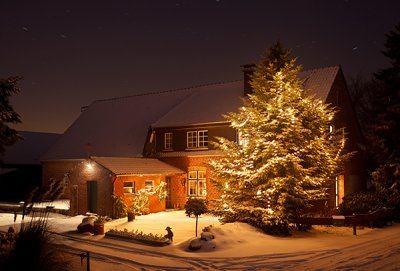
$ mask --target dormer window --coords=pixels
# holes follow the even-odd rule
[[[164,150],[172,150],[173,148],[173,133],[169,132],[168,133],[164,133]]]
[[[200,130],[198,131],[188,131],[187,134],[187,147],[188,149],[199,148],[207,148],[208,146],[208,130]]]

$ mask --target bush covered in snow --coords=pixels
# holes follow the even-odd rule
[[[170,240],[161,235],[151,233],[147,234],[137,230],[133,231],[129,231],[125,228],[124,230],[116,230],[112,229],[107,232],[105,236],[112,237],[120,237],[124,239],[128,239],[140,241],[145,243],[157,245],[158,244],[162,245],[171,243],[170,242]]]
[[[343,201],[339,206],[339,210],[342,215],[363,214],[367,214],[367,213],[375,211],[383,206],[383,199],[378,193],[374,192],[359,192],[344,196]]]

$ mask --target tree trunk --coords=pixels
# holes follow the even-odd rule
[[[196,236],[197,238],[197,234],[198,220],[198,216],[196,216]]]

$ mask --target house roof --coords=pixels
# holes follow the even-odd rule
[[[241,99],[243,96],[243,80],[231,82],[209,85],[196,88],[192,95],[173,108],[158,120],[151,125],[153,128],[163,127],[186,126],[191,125],[221,122],[226,122],[226,119],[222,116],[227,113],[236,111],[243,104]]]
[[[331,66],[333,67],[328,67],[316,69],[307,70],[300,72],[298,76],[304,82],[304,86],[305,90],[307,90],[317,98],[325,102],[331,89],[335,79],[340,69],[340,66]]]
[[[193,88],[176,90],[145,94],[104,100],[98,100],[89,105],[86,110],[82,112],[75,122],[70,126],[56,143],[42,156],[42,161],[49,160],[86,158],[89,156],[141,157],[150,124],[156,121],[171,109],[193,93]]]
[[[171,127],[220,122],[225,122],[223,115],[229,112],[235,112],[243,103],[243,80],[230,82],[206,85],[190,88],[143,94],[104,100],[98,100],[93,102],[66,131],[41,159],[43,160],[76,159],[92,156],[117,157],[141,157],[149,128]],[[316,97],[325,101],[333,84],[340,67],[337,66],[304,71],[299,73],[299,78],[304,81],[305,89],[309,89]]]
[[[223,115],[229,112],[237,112],[239,107],[243,105],[243,80],[221,84],[210,85],[203,87],[196,88],[192,95],[173,108],[162,117],[151,125],[154,128],[183,126],[226,121]],[[334,67],[329,67],[304,71],[299,73],[299,79],[304,82],[304,88],[321,100],[325,101],[333,84],[340,67],[335,65]]]
[[[171,174],[184,173],[183,171],[177,168],[163,162],[157,159],[149,158],[127,157],[90,157],[92,160],[106,168],[112,172],[117,175],[148,175]]]
[[[5,164],[11,164],[16,165],[29,164],[33,165],[36,164],[40,164],[40,159],[43,154],[50,148],[61,135],[53,133],[34,132],[26,131],[18,131],[19,134],[23,139],[10,146],[5,147],[5,151],[4,155],[0,157],[1,162]]]

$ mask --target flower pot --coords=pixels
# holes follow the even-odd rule
[[[94,226],[93,231],[94,235],[104,235],[104,224],[94,223]]]
[[[135,218],[135,213],[131,212],[128,212],[127,217],[128,215],[128,222],[133,221]]]

